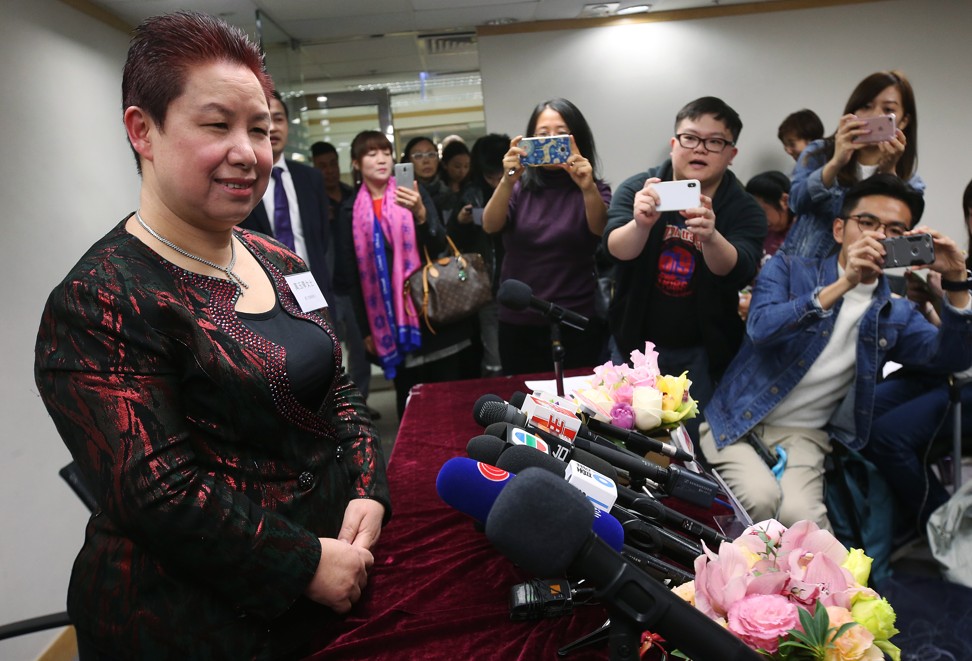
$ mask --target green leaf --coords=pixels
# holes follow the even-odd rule
[[[834,631],[833,635],[829,638],[829,642],[833,642],[840,636],[852,627],[857,625],[857,623],[852,621],[844,624],[840,627]]]

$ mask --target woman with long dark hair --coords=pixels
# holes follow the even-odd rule
[[[914,91],[908,79],[900,71],[884,71],[869,75],[856,86],[846,104],[836,132],[830,137],[812,142],[801,156],[794,171],[789,204],[798,216],[783,246],[785,253],[811,257],[823,257],[833,249],[832,222],[840,211],[846,191],[854,184],[876,173],[894,174],[922,193],[925,183],[916,175],[918,122]],[[889,113],[895,115],[896,129],[890,140],[870,143],[866,120]]]
[[[594,313],[597,288],[594,257],[607,221],[607,208],[611,198],[610,187],[598,177],[598,163],[592,131],[579,109],[567,99],[558,98],[540,103],[529,117],[526,134],[531,137],[570,136],[571,151],[566,163],[525,168],[520,159],[528,153],[520,146],[523,136],[514,137],[503,160],[503,176],[484,210],[483,229],[490,233],[502,233],[504,256],[500,280],[515,279],[526,283],[536,296],[588,317],[590,321],[586,332],[563,327],[561,340],[565,350],[565,367],[589,367],[604,361],[606,350],[606,323]],[[532,311],[517,311],[500,307],[499,344],[503,369],[507,374],[549,371],[552,365],[549,321]]]

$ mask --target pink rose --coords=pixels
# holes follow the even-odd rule
[[[626,383],[625,383],[614,389],[614,398],[617,403],[630,405],[632,403],[634,387]]]
[[[753,649],[762,649],[772,654],[778,651],[780,638],[787,635],[790,630],[796,628],[799,622],[799,616],[797,606],[781,595],[751,595],[732,604],[728,612],[728,629]]]
[[[611,425],[625,429],[633,429],[635,421],[635,415],[630,405],[618,403],[613,406],[610,413],[611,417]]]

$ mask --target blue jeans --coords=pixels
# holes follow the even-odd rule
[[[903,520],[918,527],[923,535],[929,515],[949,498],[949,494],[931,470],[926,459],[932,442],[940,438],[950,439],[953,431],[953,415],[950,409],[948,384],[945,377],[911,373],[890,377],[875,388],[874,420],[869,440],[862,452],[882,473],[895,493]],[[972,384],[960,388],[962,407],[962,434],[969,435],[972,430]]]

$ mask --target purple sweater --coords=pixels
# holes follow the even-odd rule
[[[505,254],[502,265],[500,282],[511,277],[530,285],[535,297],[553,302],[565,308],[589,317],[594,316],[594,297],[596,285],[594,270],[594,253],[600,243],[600,237],[592,233],[588,227],[582,193],[566,172],[544,172],[544,188],[526,191],[517,183],[510,199],[507,223],[502,233]],[[500,306],[499,320],[507,323],[538,326],[548,324],[544,317],[530,310],[515,311]],[[611,203],[611,190],[607,184],[598,179],[597,186],[606,205]]]

